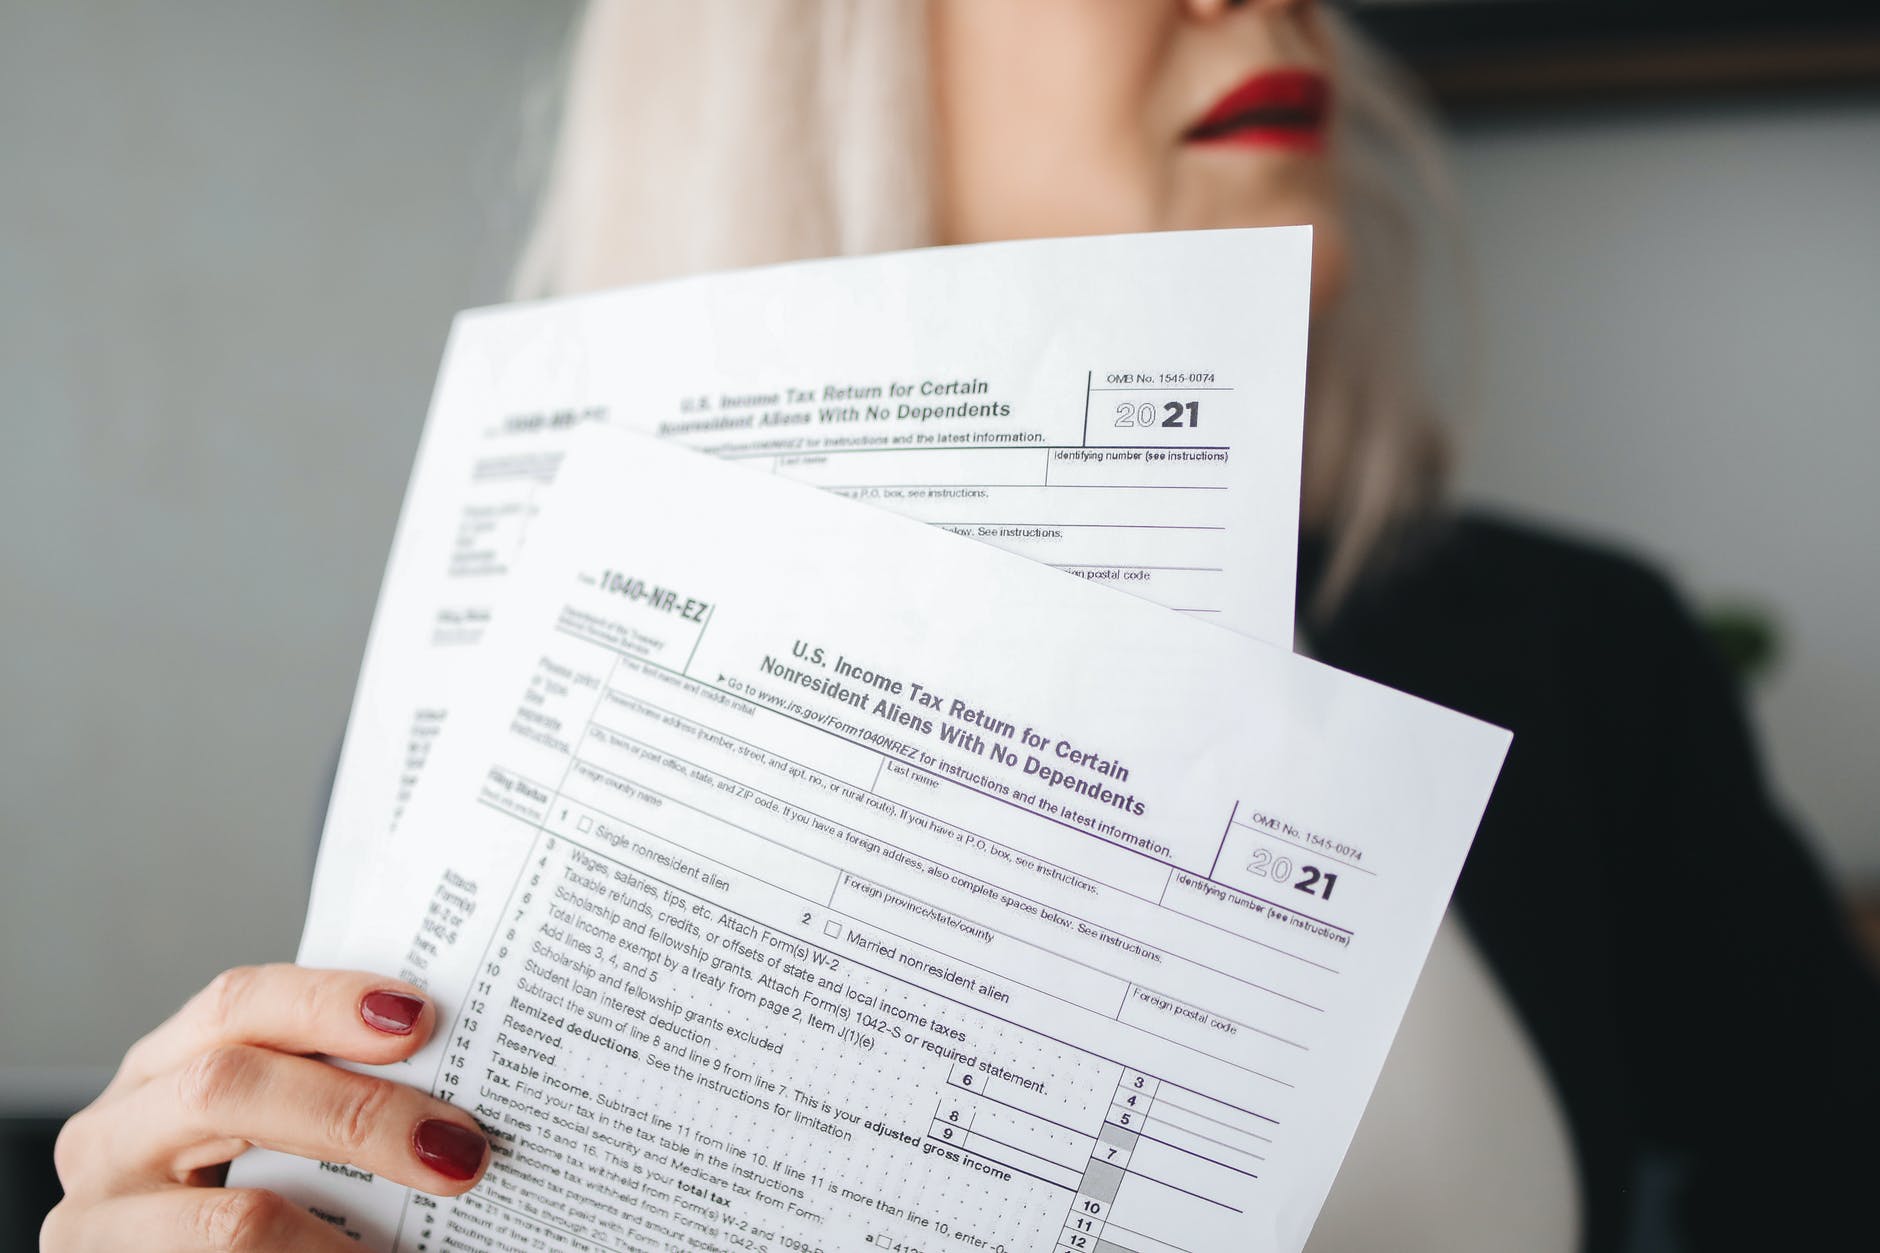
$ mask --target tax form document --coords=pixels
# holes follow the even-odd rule
[[[454,697],[479,668],[478,644],[540,496],[557,474],[573,427],[595,420],[627,425],[924,520],[1277,643],[1291,640],[1310,253],[1308,227],[1058,240],[939,249],[729,273],[544,303],[468,311],[454,324],[387,566],[330,802],[313,897],[348,896],[410,798]],[[314,907],[309,916],[339,922],[343,913]]]
[[[387,1072],[469,1107],[494,1136],[491,1173],[470,1196],[440,1202],[347,1169],[273,1157],[237,1162],[240,1182],[279,1187],[378,1249],[835,1250],[1292,1251],[1302,1247],[1382,1063],[1509,743],[1504,731],[983,545],[673,447],[596,427],[570,461],[511,590],[460,728],[445,740],[350,942],[315,959],[400,972],[438,999],[440,1029],[417,1060]]]

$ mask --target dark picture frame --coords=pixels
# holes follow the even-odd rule
[[[1459,108],[1779,88],[1880,86],[1880,0],[1782,0],[1778,3],[1723,0],[1700,3],[1677,0],[1343,0],[1341,5],[1367,32],[1405,61],[1445,108]]]

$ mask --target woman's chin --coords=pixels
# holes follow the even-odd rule
[[[1313,227],[1313,269],[1311,291],[1312,314],[1316,319],[1334,303],[1345,288],[1349,261],[1342,219],[1323,198],[1314,195],[1261,201],[1257,209],[1249,209],[1245,200],[1236,203],[1178,206],[1157,229],[1190,230],[1256,228],[1302,225]]]

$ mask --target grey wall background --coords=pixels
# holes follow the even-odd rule
[[[299,929],[314,832],[396,510],[451,311],[497,298],[520,216],[515,154],[530,93],[552,73],[570,2],[172,3],[41,4],[0,11],[0,690],[0,1110],[83,1101],[130,1041],[226,964],[292,956]],[[1872,780],[1880,705],[1880,507],[1871,484],[1880,464],[1880,101],[1812,101],[1471,123],[1457,148],[1483,302],[1482,416],[1469,433],[1469,494],[1644,548],[1669,562],[1698,598],[1747,595],[1778,605],[1790,629],[1790,661],[1757,701],[1779,779],[1844,883],[1880,879],[1880,791]]]
[[[44,2],[0,7],[0,366],[7,404],[0,456],[0,999],[0,1105],[60,1104],[217,970],[240,960],[292,958],[310,875],[314,838],[393,524],[451,313],[501,295],[518,215],[516,156],[530,90],[551,77],[571,3],[445,0],[134,4]]]
[[[1788,657],[1755,702],[1773,770],[1790,805],[1845,883],[1880,881],[1880,451],[1880,94],[1858,99],[1711,104],[1464,126],[1456,150],[1482,304],[1480,413],[1468,432],[1464,482],[1470,494],[1637,546],[1668,564],[1700,605],[1740,599],[1773,606],[1786,630]]]

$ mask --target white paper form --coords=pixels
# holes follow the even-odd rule
[[[1506,732],[1289,654],[896,517],[618,432],[595,429],[563,475],[494,633],[473,717],[443,743],[354,942],[317,958],[400,972],[438,998],[438,1041],[393,1075],[465,1104],[496,1136],[493,1170],[470,1197],[436,1204],[387,1183],[277,1157],[242,1163],[241,1182],[281,1187],[379,1248],[672,1250],[687,1247],[778,1249],[1296,1250],[1304,1244],[1387,1050],[1507,747]]]
[[[1291,640],[1310,251],[1308,227],[1042,241],[928,250],[715,275],[553,302],[468,311],[454,325],[385,575],[329,807],[313,896],[349,895],[410,796],[456,692],[477,671],[477,644],[536,505],[560,466],[572,427],[594,419],[632,426],[916,517],[1275,642]],[[310,917],[337,922],[342,912],[313,907]]]

